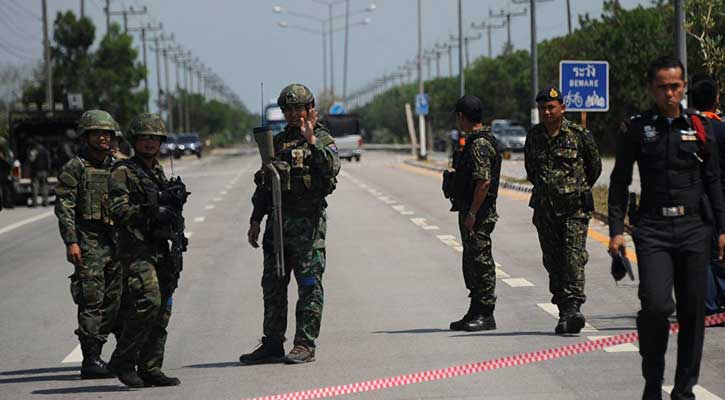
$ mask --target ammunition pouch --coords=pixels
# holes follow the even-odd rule
[[[443,170],[443,175],[442,190],[445,198],[449,199],[453,199],[455,196],[455,178],[456,172],[452,170]]]
[[[595,211],[595,206],[594,201],[593,194],[591,190],[588,190],[581,193],[581,197],[582,209],[585,212],[590,212]]]

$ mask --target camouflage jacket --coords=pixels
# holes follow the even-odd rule
[[[583,127],[564,118],[559,134],[551,139],[543,124],[536,125],[528,133],[525,145],[525,166],[527,174],[527,178],[534,186],[529,205],[536,210],[541,207],[563,213],[572,212],[581,209],[581,194],[590,190],[600,175],[602,166],[597,146],[591,133]]]
[[[275,161],[281,176],[282,184],[282,203],[285,214],[305,214],[309,212],[318,212],[326,206],[325,197],[335,188],[337,175],[340,169],[340,161],[334,141],[328,130],[319,122],[315,128],[316,144],[311,146],[302,135],[299,128],[286,127],[281,133],[274,137]],[[272,196],[261,169],[255,176],[256,189],[252,198],[253,210],[251,221],[261,222],[263,216],[271,212]]]
[[[158,207],[158,193],[165,185],[167,181],[162,167],[156,160],[150,170],[137,155],[125,161],[119,161],[113,166],[109,181],[110,203],[110,213],[116,225],[118,232],[118,245],[121,252],[128,248],[149,247],[158,248],[162,243],[153,238],[153,223]],[[132,168],[128,163],[134,163]]]
[[[58,219],[60,234],[65,244],[78,243],[79,239],[78,234],[78,229],[107,229],[112,222],[109,211],[108,180],[112,161],[109,156],[102,162],[96,162],[85,152],[69,160],[62,168],[58,176],[58,182],[55,189],[56,193],[55,212]]]

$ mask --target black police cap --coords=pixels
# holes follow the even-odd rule
[[[553,87],[548,87],[540,91],[536,96],[535,100],[538,104],[538,102],[547,102],[555,100],[563,104],[563,97],[561,92],[559,89],[552,86]]]
[[[481,101],[478,97],[471,95],[463,95],[457,102],[453,111],[457,113],[459,112],[468,118],[475,116],[481,116],[483,112],[483,106]]]
[[[628,259],[619,252],[612,256],[611,271],[612,276],[617,282],[621,280],[627,275],[629,276],[630,280],[634,281],[634,277],[633,270],[631,264]]]

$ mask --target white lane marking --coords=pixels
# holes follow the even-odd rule
[[[215,205],[211,204],[206,206],[205,207],[206,210],[211,210],[215,208]]]
[[[218,197],[217,197],[213,198],[214,203],[215,202],[218,202],[222,200],[222,198]]]
[[[195,219],[194,217],[194,222],[199,223],[201,223],[205,221],[205,217],[196,217]]]
[[[624,344],[607,347],[603,349],[605,352],[617,353],[618,352],[638,352],[640,348],[631,343],[626,343]],[[613,336],[588,336],[587,339],[592,341],[595,340],[608,338]]]
[[[723,400],[723,399],[712,393],[708,391],[704,388],[699,385],[695,385],[693,389],[693,393],[694,393],[697,399],[702,400]],[[667,385],[662,387],[666,393],[670,394],[674,386]]]
[[[83,361],[83,358],[81,349],[80,345],[77,345],[72,352],[65,357],[62,362],[63,363],[78,363]]]
[[[54,215],[54,211],[50,211],[43,213],[26,219],[10,225],[1,229],[0,230],[0,235],[6,233],[23,226],[43,219],[48,217]]]
[[[412,211],[407,210],[405,211],[400,211],[401,215],[414,215],[414,212]]]
[[[187,238],[191,238],[193,234],[193,232],[191,231],[185,231],[184,234],[186,237]]]
[[[394,200],[387,196],[381,196],[377,198],[387,204],[395,204],[398,202]]]
[[[502,279],[504,283],[508,284],[511,287],[530,287],[534,286],[534,284],[527,280],[523,278],[510,278],[506,279]]]
[[[225,187],[228,191],[229,190],[233,188],[233,185],[225,185]]]
[[[416,225],[420,227],[426,226],[427,225],[425,221],[427,220],[424,218],[411,218],[410,220]]]
[[[224,191],[222,191],[218,194],[222,195],[226,195],[228,193],[225,189]]]
[[[540,303],[536,305],[541,308],[548,313],[554,317],[558,319],[559,317],[558,313],[559,313],[557,306],[551,303]],[[597,329],[588,323],[585,323],[585,325],[581,332],[598,332],[598,329]]]
[[[498,269],[499,268],[502,266],[500,263],[496,262],[495,261],[495,265]]]
[[[500,278],[498,279],[505,278],[509,278],[510,276],[509,274],[505,272],[501,269],[497,267],[495,271],[496,271],[496,278]]]
[[[359,183],[359,187],[365,189],[369,188],[367,187],[369,186],[363,183]]]
[[[392,208],[397,211],[403,213],[401,212],[405,211],[406,207],[405,205],[392,205]]]
[[[421,227],[425,230],[438,230],[441,229],[437,226],[431,225],[428,225]]]
[[[453,247],[454,250],[460,253],[464,252],[463,251],[463,247],[461,246],[460,246]]]

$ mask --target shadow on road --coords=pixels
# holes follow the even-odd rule
[[[18,383],[37,382],[60,381],[80,381],[80,377],[79,374],[67,374],[63,375],[47,375],[39,376],[21,377],[5,379],[0,379],[0,385],[7,384]]]
[[[387,334],[422,334],[433,333],[446,332],[450,332],[450,329],[430,328],[424,328],[420,329],[399,330],[389,331],[374,331],[370,333],[378,334],[382,333]]]
[[[211,363],[203,364],[187,365],[183,367],[186,368],[201,368],[199,369],[208,368],[217,368],[238,367],[243,366],[240,362],[236,361],[230,361],[232,362],[227,362]]]
[[[42,368],[32,369],[9,371],[1,371],[0,375],[29,375],[51,373],[77,371],[81,370],[79,366],[71,366],[67,367]]]
[[[100,393],[123,392],[130,391],[130,389],[124,386],[118,385],[101,385],[97,386],[75,387],[71,388],[49,389],[39,390],[33,391],[32,394],[49,395],[76,394],[81,393]]]

